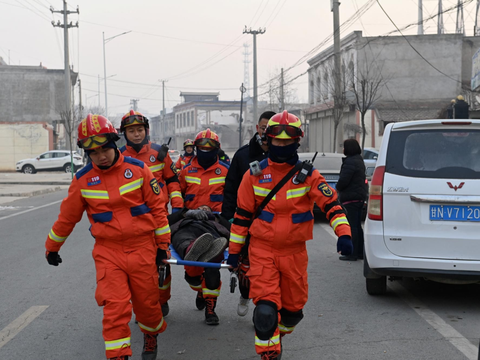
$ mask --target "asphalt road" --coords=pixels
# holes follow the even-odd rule
[[[362,262],[340,262],[334,248],[336,241],[326,223],[316,223],[314,231],[314,240],[308,242],[309,256],[309,300],[304,310],[305,317],[293,334],[284,338],[284,359],[329,359],[464,360],[477,360],[478,342],[480,335],[479,285],[454,286],[421,281],[390,283],[387,295],[373,298],[366,293]],[[61,199],[66,195],[66,190],[12,202],[0,209],[0,315],[0,359],[49,360],[104,359],[104,344],[101,332],[102,309],[98,307],[94,299],[95,273],[91,252],[94,241],[88,231],[89,224],[86,217],[79,223],[60,251],[64,262],[58,267],[49,266],[44,257],[44,241],[58,214]],[[229,293],[229,271],[222,271],[223,288],[217,307],[221,325],[214,327],[205,325],[203,312],[196,310],[194,303],[195,295],[183,279],[183,266],[173,266],[173,281],[167,330],[159,336],[160,349],[158,359],[165,360],[225,359],[238,360],[258,359],[254,349],[254,337],[251,308],[247,316],[240,317],[235,313],[239,293]],[[131,319],[133,359],[141,359],[142,335]]]

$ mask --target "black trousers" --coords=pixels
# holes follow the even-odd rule
[[[364,235],[362,226],[361,222],[362,218],[362,214],[364,203],[361,201],[357,202],[353,202],[349,203],[343,205],[347,213],[346,215],[350,225],[352,234],[353,250],[352,257],[363,259],[364,245]]]

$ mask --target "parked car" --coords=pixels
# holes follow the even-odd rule
[[[177,150],[169,150],[169,154],[174,164],[175,162],[176,164],[176,162],[180,156],[180,152]]]
[[[365,229],[365,250],[364,271],[367,292],[371,295],[379,295],[387,292],[387,278],[394,280],[401,278],[419,278],[448,283],[471,283],[480,281],[480,243],[478,233],[480,218],[480,120],[420,120],[387,124],[370,187],[368,214]]]
[[[367,168],[371,167],[375,167],[377,161],[379,150],[375,148],[371,148],[367,147],[363,149],[363,153],[362,156],[364,160],[365,166]]]
[[[16,171],[28,174],[33,174],[39,171],[64,171],[67,173],[71,173],[71,158],[69,150],[52,150],[41,154],[35,158],[19,160],[16,164]],[[84,165],[81,156],[75,150],[73,153],[73,163],[76,171]]]

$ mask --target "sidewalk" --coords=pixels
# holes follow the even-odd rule
[[[9,172],[0,173],[0,204],[7,203],[19,199],[44,194],[66,189],[68,188],[71,182],[71,174],[67,174],[62,172],[42,172],[34,174],[28,174]]]

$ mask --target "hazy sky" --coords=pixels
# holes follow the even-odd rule
[[[333,30],[330,0],[71,0],[68,4],[70,11],[80,7],[80,15],[69,14],[69,21],[78,22],[80,27],[70,29],[70,60],[82,80],[83,102],[89,105],[98,104],[98,75],[104,77],[102,31],[106,39],[127,31],[131,32],[111,40],[106,45],[108,87],[108,105],[110,115],[127,112],[130,108],[130,99],[139,99],[139,110],[151,114],[158,114],[162,107],[162,89],[160,79],[166,79],[165,99],[167,110],[180,102],[179,91],[219,91],[221,100],[240,100],[239,88],[244,79],[244,43],[248,43],[252,52],[253,35],[242,34],[245,25],[254,29],[266,27],[266,33],[257,36],[258,66],[258,84],[262,85],[279,73],[282,67],[286,69],[301,61],[285,75],[293,79],[308,69],[306,61],[319,51],[307,54],[331,35]],[[12,65],[38,65],[41,61],[48,69],[64,69],[63,44],[63,29],[51,26],[51,20],[64,22],[62,15],[49,12],[50,5],[57,10],[63,9],[63,2],[58,0],[0,0],[0,56]],[[368,11],[357,20],[342,29],[342,37],[355,30],[362,30],[365,36],[384,35],[395,28],[374,1]],[[378,0],[399,28],[416,22],[418,7],[416,0]],[[341,0],[339,22],[343,23],[372,0]],[[306,102],[308,93],[307,74],[291,83],[300,101]],[[475,0],[465,5],[464,14],[467,35],[473,35]],[[437,13],[438,0],[424,0],[424,19]],[[454,11],[444,15],[444,22],[447,32],[454,32],[456,15]],[[425,24],[425,33],[436,33],[437,22],[435,18]],[[457,0],[443,0],[443,10],[456,5]],[[100,93],[100,105],[104,106],[104,85],[102,79]],[[416,34],[418,26],[411,26],[404,34]],[[253,68],[250,62],[250,86],[253,86]],[[259,94],[265,93],[266,87],[259,87]],[[322,49],[332,44],[330,39]]]

